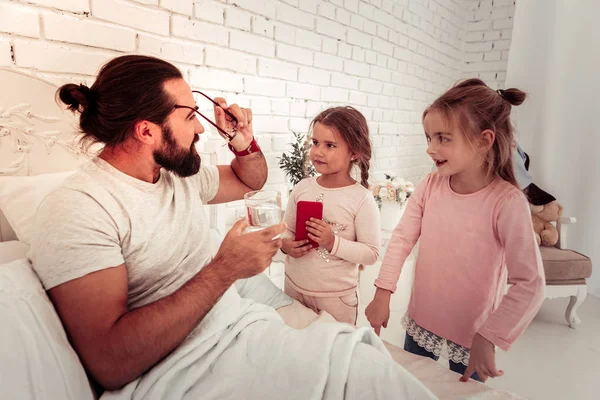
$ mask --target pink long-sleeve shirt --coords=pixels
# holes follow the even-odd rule
[[[499,178],[480,191],[464,196],[451,190],[449,178],[433,173],[421,182],[409,200],[402,218],[392,234],[375,286],[394,292],[403,264],[419,238],[420,242],[408,314],[420,327],[470,349],[474,335],[478,333],[504,350],[508,350],[533,319],[543,300],[544,273],[539,249],[534,236],[530,211],[524,195],[514,186]],[[507,277],[513,285],[505,296]]]

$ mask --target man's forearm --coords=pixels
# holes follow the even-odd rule
[[[240,157],[236,157],[231,163],[231,167],[238,179],[251,189],[258,190],[262,188],[266,182],[268,175],[268,170],[266,160],[262,152],[255,153]]]
[[[206,315],[229,287],[235,282],[236,278],[222,273],[231,270],[216,258],[176,292],[162,299],[124,314],[112,327],[104,341],[105,348],[100,350],[105,356],[100,363],[102,371],[93,371],[102,385],[109,389],[115,389],[133,380],[149,369],[166,356],[181,343]]]

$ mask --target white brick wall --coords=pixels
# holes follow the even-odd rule
[[[257,135],[271,165],[270,186],[285,190],[285,184],[276,164],[276,157],[289,147],[292,130],[306,132],[311,118],[328,106],[346,104],[357,106],[369,120],[374,146],[373,172],[389,171],[416,181],[430,170],[420,120],[423,108],[467,71],[492,81],[503,82],[512,21],[513,1],[502,0],[444,0],[50,0],[0,0],[0,66],[18,69],[61,83],[71,81],[91,83],[99,67],[113,56],[126,53],[150,54],[172,61],[181,69],[192,86],[206,90],[209,94],[226,96],[229,101],[252,106],[257,117],[254,124]],[[205,140],[207,147],[216,146],[215,142]]]
[[[38,12],[34,9],[16,6],[11,4],[0,3],[0,32],[5,32],[27,37],[40,38],[40,28]]]
[[[465,52],[465,65],[463,77],[478,77],[482,79],[493,88],[504,88],[508,58],[508,53],[512,36],[513,18],[516,0],[463,0],[467,11],[466,17]]]
[[[92,47],[104,48],[127,52],[131,52],[136,50],[136,34],[134,30],[110,25],[103,22],[90,21],[83,17],[66,15],[51,11],[42,13],[45,37],[49,40],[63,42],[71,42]],[[74,34],[74,32],[85,32],[85,34]]]
[[[169,35],[169,13],[154,7],[144,7],[133,2],[121,0],[103,0],[101,1],[93,1],[91,13],[95,18],[134,28],[140,30],[165,35]]]
[[[189,15],[193,15],[193,6],[194,0],[160,0],[160,6],[168,10],[179,13]],[[151,3],[156,5],[156,2]]]
[[[11,44],[9,41],[5,40],[0,40],[0,67],[4,67],[11,66],[12,64],[12,51]]]

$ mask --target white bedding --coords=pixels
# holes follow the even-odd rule
[[[370,329],[363,328],[355,329],[349,325],[326,321],[312,324],[303,330],[294,329],[284,323],[279,315],[271,308],[254,302],[238,321],[229,326],[224,332],[216,334],[206,341],[193,334],[174,352],[142,378],[131,383],[119,391],[104,394],[101,400],[150,399],[199,399],[204,398],[261,400],[282,398],[303,400],[314,399],[342,399],[346,397],[357,399],[387,399],[392,392],[397,399],[434,399],[433,395],[416,379],[403,368],[394,366],[385,371],[383,362],[377,366],[382,369],[372,376],[383,376],[393,369],[394,387],[378,385],[368,386],[365,381],[356,385],[356,375],[351,372],[365,366],[352,360],[355,350],[365,350],[365,343],[380,351],[373,351],[369,354],[376,360],[388,359],[389,355],[383,344]],[[348,392],[352,385],[357,386],[352,397]]]
[[[458,375],[433,360],[421,357],[408,353],[396,346],[386,343],[386,347],[395,361],[401,365],[418,379],[441,400],[471,399],[486,400],[516,400],[521,398],[512,394],[493,389],[487,386],[474,381],[466,383],[458,382]],[[137,399],[144,390],[148,390],[153,393],[168,389],[168,393],[173,394],[173,387],[167,384],[170,375],[165,372],[166,366],[164,362],[145,379],[128,386],[120,393],[105,394],[101,399]],[[318,315],[296,301],[291,305],[277,310],[288,326],[298,329],[303,329],[316,322],[331,321],[332,317],[325,313]],[[0,265],[24,258],[29,246],[19,241],[0,242]],[[174,368],[181,368],[181,363],[185,357],[181,349],[176,354],[180,355],[180,362],[172,363]],[[12,386],[24,388],[24,383],[18,384],[18,374],[12,380]],[[69,362],[69,357],[73,357],[70,347],[63,363]],[[19,372],[12,366],[5,365],[7,371]],[[44,380],[30,386],[30,388],[43,386]],[[43,357],[41,352],[28,356],[36,358]],[[58,321],[53,312],[49,321]],[[68,379],[72,383],[62,388],[74,385],[73,379]],[[85,390],[83,386],[77,385],[79,391]],[[278,378],[269,376],[268,382]],[[272,312],[267,318],[273,318]],[[190,349],[191,344],[187,344],[187,349]],[[13,350],[21,348],[12,346]],[[21,285],[27,284],[24,279]],[[285,354],[288,358],[293,355]],[[60,328],[54,330],[59,333]],[[8,286],[14,287],[14,283]],[[151,384],[153,377],[155,382]],[[26,267],[27,262],[22,265]],[[46,304],[51,304],[46,300]],[[195,372],[199,373],[200,369]]]
[[[522,400],[522,398],[514,394],[494,389],[484,384],[472,380],[465,383],[458,381],[460,375],[453,372],[446,367],[428,358],[421,357],[407,352],[400,348],[387,342],[383,342],[394,360],[405,368],[417,378],[441,400],[456,400],[460,399],[479,400]],[[291,306],[280,308],[278,311],[287,324],[299,329],[306,327],[317,321],[330,321],[335,319],[325,312],[319,315],[295,301]]]
[[[28,261],[21,257],[9,263],[0,265],[0,399],[39,400],[61,399],[68,400],[93,400],[93,394],[82,365],[75,352],[70,345],[57,313]],[[14,244],[0,243],[0,251],[12,246],[15,251]]]
[[[27,252],[29,248],[29,246],[21,241],[13,240],[14,241],[0,242],[0,265],[5,264],[18,259],[25,258]]]
[[[441,400],[456,400],[460,399],[479,400],[525,400],[523,398],[511,393],[498,390],[481,383],[472,380],[466,383],[459,382],[460,375],[453,372],[447,367],[430,359],[419,356],[409,353],[398,347],[385,342],[385,344],[395,361],[404,367],[424,384]]]
[[[79,375],[80,379],[76,379],[72,376],[65,380],[65,385],[59,387],[60,381],[52,379],[53,390],[60,390],[61,396],[68,398],[79,398],[66,396],[64,390],[69,387],[81,394],[87,390],[86,395],[90,393],[86,387],[87,383],[81,369],[77,370],[71,360],[76,359],[72,350],[68,345],[58,319],[28,263],[24,259],[20,264],[24,270],[21,282],[14,282],[14,277],[4,282],[6,288],[22,287],[20,292],[36,293],[21,297],[21,302],[12,305],[22,307],[19,319],[22,326],[17,328],[14,324],[16,320],[8,322],[15,330],[15,335],[22,335],[22,328],[31,333],[41,326],[46,326],[45,333],[54,332],[51,336],[56,336],[59,340],[46,337],[37,341],[38,347],[20,343],[24,346],[10,345],[6,354],[12,354],[9,358],[3,357],[3,361],[13,360],[20,348],[30,355],[19,357],[20,360],[28,359],[37,361],[29,367],[22,365],[25,369],[46,363],[53,364],[55,360],[46,360],[44,352],[39,349],[39,344],[43,342],[49,348],[55,344],[59,348],[63,347],[61,364],[72,365],[68,375]],[[417,378],[441,400],[467,399],[494,400],[514,400],[522,398],[512,394],[493,389],[485,385],[472,381],[465,383],[458,382],[458,375],[432,360],[410,354],[391,344],[384,343],[394,359]],[[202,351],[201,346],[195,346],[192,338],[183,347],[162,363],[145,378],[130,385],[118,393],[106,393],[101,399],[138,399],[144,393],[168,392],[171,399],[174,392],[174,382],[178,379],[185,378],[181,388],[188,388],[190,377],[201,372],[202,364],[195,365],[192,372],[185,371],[182,367],[189,358]],[[299,329],[325,321],[329,321],[333,318],[325,313],[319,316],[309,309],[294,301],[292,305],[280,308],[278,312],[288,326]],[[14,362],[0,362],[0,368],[14,375],[9,386],[13,387],[23,396],[24,390],[37,388],[48,393],[49,386],[44,386],[48,372],[57,368],[50,367],[39,378],[29,384],[19,383],[19,370]],[[0,242],[0,264],[25,257],[28,246],[18,241]],[[23,315],[29,315],[25,310],[46,319],[42,325],[32,320],[33,324],[29,329],[24,324]],[[278,372],[259,371],[259,377],[268,377],[266,386],[271,386],[278,378]],[[278,317],[272,312],[263,310],[253,314],[254,319],[272,319]],[[246,324],[251,323],[252,318],[239,322],[229,333],[231,340],[236,340],[233,333]],[[289,360],[298,357],[302,358],[305,354],[303,350],[299,354],[294,355],[287,352],[283,355]],[[349,342],[362,338],[359,333],[346,337]],[[35,369],[22,376],[36,377]],[[32,395],[19,398],[37,398],[34,391]],[[0,286],[5,278],[0,272]],[[233,363],[230,367],[234,370],[239,364]],[[304,350],[303,345],[297,345],[297,349]],[[239,387],[239,383],[235,381],[232,387]],[[258,372],[245,367],[244,371]],[[255,376],[249,382],[256,383]],[[204,367],[210,358],[205,358]],[[5,385],[0,385],[5,389],[9,388]],[[245,377],[253,377],[245,373]],[[31,285],[36,281],[35,288]],[[206,394],[197,398],[204,398]]]

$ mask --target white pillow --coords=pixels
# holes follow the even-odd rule
[[[8,241],[6,242],[0,242],[0,265],[5,264],[18,259],[26,258],[26,254],[29,249],[28,245],[22,242],[18,241]]]
[[[69,343],[59,318],[29,262],[23,258],[0,266],[0,355],[0,399],[43,399],[92,400],[94,397],[85,372],[75,352]]]
[[[31,245],[33,222],[35,214],[39,206],[45,197],[53,191],[69,176],[75,172],[73,170],[68,172],[46,174],[31,176],[10,176],[0,177],[0,208],[20,241],[28,245]]]

